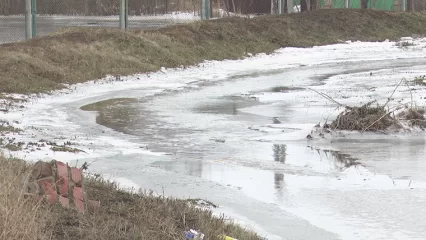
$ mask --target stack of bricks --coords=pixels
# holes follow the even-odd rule
[[[34,165],[34,168],[26,182],[27,193],[33,196],[38,200],[45,200],[51,204],[58,203],[67,208],[75,208],[78,212],[83,213],[89,208],[95,208],[100,206],[100,202],[96,201],[87,200],[85,196],[82,171],[79,168],[71,167],[64,163],[59,161],[53,161],[49,163],[40,161]]]

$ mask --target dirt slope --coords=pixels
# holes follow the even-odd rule
[[[157,71],[161,66],[168,67],[188,66],[199,63],[206,59],[212,60],[235,59],[243,57],[248,53],[270,52],[278,48],[287,46],[306,47],[335,43],[341,40],[351,40],[374,41],[389,39],[396,39],[403,36],[424,35],[426,31],[426,13],[396,13],[361,10],[334,9],[279,16],[264,16],[251,19],[239,18],[230,18],[179,25],[157,30],[121,32],[117,29],[81,28],[65,29],[52,35],[25,42],[0,45],[0,92],[29,93],[43,92],[64,87],[63,83],[71,84],[99,78],[109,74],[131,74],[140,72]]]

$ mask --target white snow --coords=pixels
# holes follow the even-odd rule
[[[412,79],[417,76],[425,74],[424,66],[376,70],[371,76],[370,71],[342,74],[327,78],[322,85],[311,85],[318,80],[306,78],[303,67],[317,67],[319,76],[322,72],[321,67],[329,63],[358,63],[369,60],[383,61],[399,59],[423,59],[426,55],[426,39],[402,39],[402,41],[412,41],[411,45],[402,47],[394,42],[347,42],[340,44],[302,49],[294,48],[279,49],[270,55],[260,54],[242,60],[208,61],[187,69],[162,69],[156,73],[140,74],[124,77],[124,81],[114,82],[110,76],[103,79],[75,85],[69,89],[27,98],[24,109],[11,109],[6,113],[0,113],[0,118],[8,121],[14,126],[26,130],[23,134],[11,133],[5,136],[16,141],[37,142],[42,139],[61,143],[69,140],[77,144],[71,146],[85,151],[81,153],[53,152],[47,146],[35,151],[5,152],[30,161],[56,159],[73,163],[91,161],[109,156],[141,154],[146,156],[167,154],[149,151],[149,143],[143,144],[133,141],[135,137],[117,132],[95,124],[96,113],[79,111],[79,106],[107,99],[124,97],[141,98],[166,92],[198,87],[205,83],[220,83],[236,76],[242,78],[273,71],[301,70],[286,81],[286,85],[311,88],[326,93],[341,103],[350,105],[368,102],[374,99],[385,102],[401,78]],[[385,228],[390,226],[388,219],[383,224],[372,216],[364,216],[362,212],[349,212],[350,203],[356,205],[356,198],[370,192],[369,204],[384,201],[382,191],[398,192],[394,195],[403,199],[404,194],[415,194],[414,199],[423,200],[418,194],[426,189],[426,181],[419,180],[395,179],[385,174],[375,174],[367,166],[358,166],[335,173],[337,167],[326,161],[315,161],[311,153],[295,148],[287,163],[295,173],[283,176],[286,185],[288,206],[283,206],[276,202],[276,196],[270,196],[267,188],[261,189],[262,180],[274,176],[267,170],[255,170],[244,166],[245,162],[239,159],[211,160],[209,167],[222,169],[220,175],[203,173],[202,179],[241,187],[241,192],[257,201],[273,202],[285,210],[323,229],[337,234],[344,239],[415,239],[411,230],[398,230],[405,226],[397,225],[390,236]],[[285,105],[291,113],[285,123],[256,125],[250,127],[267,134],[249,140],[255,142],[302,141],[313,128],[317,120],[333,119],[339,112],[332,103],[309,90],[291,91],[287,93],[256,92],[257,86],[245,86],[236,82],[234,88],[223,88],[218,92],[209,92],[210,96],[231,95],[240,90],[260,103],[281,106]],[[203,122],[192,122],[198,119],[196,114],[188,115],[178,101],[169,105],[176,109],[175,118],[167,118],[170,124],[199,128],[221,128],[219,117],[206,116]],[[425,104],[426,88],[417,87],[407,92],[408,86],[403,86],[395,92],[390,106],[396,106],[398,99],[411,100],[411,94],[417,104]],[[276,112],[254,106],[239,110],[246,113],[254,113],[271,118]],[[117,181],[125,187],[138,188],[140,184],[127,178],[111,174],[106,176]],[[404,217],[402,213],[393,212],[384,206],[388,218]],[[372,137],[354,133],[353,139],[366,139]],[[305,169],[309,176],[299,176],[300,169]],[[243,222],[253,223],[252,219],[241,216]],[[257,158],[249,152],[243,159]],[[193,98],[185,107],[196,106]],[[374,207],[367,214],[379,214]],[[356,197],[346,199],[345,191]],[[310,199],[310,193],[314,193],[319,199]],[[240,179],[234,177],[237,171],[242,174]],[[315,143],[329,146],[329,141]],[[281,170],[276,164],[266,165]],[[410,188],[416,188],[416,193],[410,193]],[[265,227],[256,225],[256,231]],[[339,204],[331,206],[328,201]],[[203,136],[208,140],[212,136]],[[401,134],[400,138],[408,137]]]

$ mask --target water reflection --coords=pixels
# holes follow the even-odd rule
[[[321,151],[324,153],[327,158],[334,161],[336,167],[341,168],[339,169],[344,170],[353,166],[356,166],[362,164],[356,160],[358,159],[352,157],[348,154],[343,153],[339,151],[327,150],[322,150],[317,149],[317,151],[320,155],[321,153]]]
[[[275,173],[274,176],[274,185],[276,189],[281,188],[282,188],[284,181],[284,174],[282,173]]]
[[[139,100],[134,98],[117,98],[113,99],[110,99],[89,104],[81,107],[82,110],[87,111],[97,111],[96,123],[121,132],[128,134],[132,134],[134,130],[133,126],[139,122],[139,116],[144,113],[143,109],[139,103]]]
[[[253,106],[258,104],[258,102],[249,100],[249,99],[241,97],[242,96],[226,96],[228,97],[224,97],[210,101],[199,106],[195,108],[195,112],[204,113],[214,114],[233,115],[239,115],[239,113],[238,109],[249,107]]]
[[[284,144],[274,144],[273,147],[274,161],[278,162],[285,163],[286,159],[287,146]]]
[[[192,176],[201,178],[203,173],[203,165],[202,161],[198,160],[199,161],[185,161],[185,168],[186,174]]]
[[[275,172],[274,175],[274,187],[276,192],[275,193],[279,201],[282,201],[284,197],[284,183],[285,185],[284,179],[284,175],[283,173]]]
[[[277,86],[270,89],[271,92],[285,93],[289,92],[294,91],[304,90],[304,88],[297,87],[285,86]]]

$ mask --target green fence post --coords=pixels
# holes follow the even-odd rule
[[[121,30],[127,30],[128,26],[128,0],[120,0],[119,3],[119,26]]]
[[[128,0],[125,0],[125,28],[127,31],[128,27],[128,22],[129,24],[128,19],[128,15],[129,11],[128,4]]]
[[[125,28],[125,0],[120,0],[119,3],[119,26],[121,30],[124,30]]]
[[[201,0],[200,3],[201,7],[200,5],[200,16],[201,20],[204,20],[205,18],[205,9],[204,11],[205,7],[205,0]]]
[[[282,13],[282,1],[284,0],[278,0],[278,14],[281,15]]]
[[[25,32],[26,40],[31,39],[32,37],[32,13],[31,9],[32,5],[32,0],[25,0]]]
[[[210,18],[210,0],[205,0],[205,16],[206,20],[209,20]]]
[[[36,0],[32,0],[31,3],[32,7],[31,7],[32,23],[32,33],[31,33],[33,38],[37,37],[36,36],[36,22],[37,14],[37,10],[36,5],[37,7]]]

